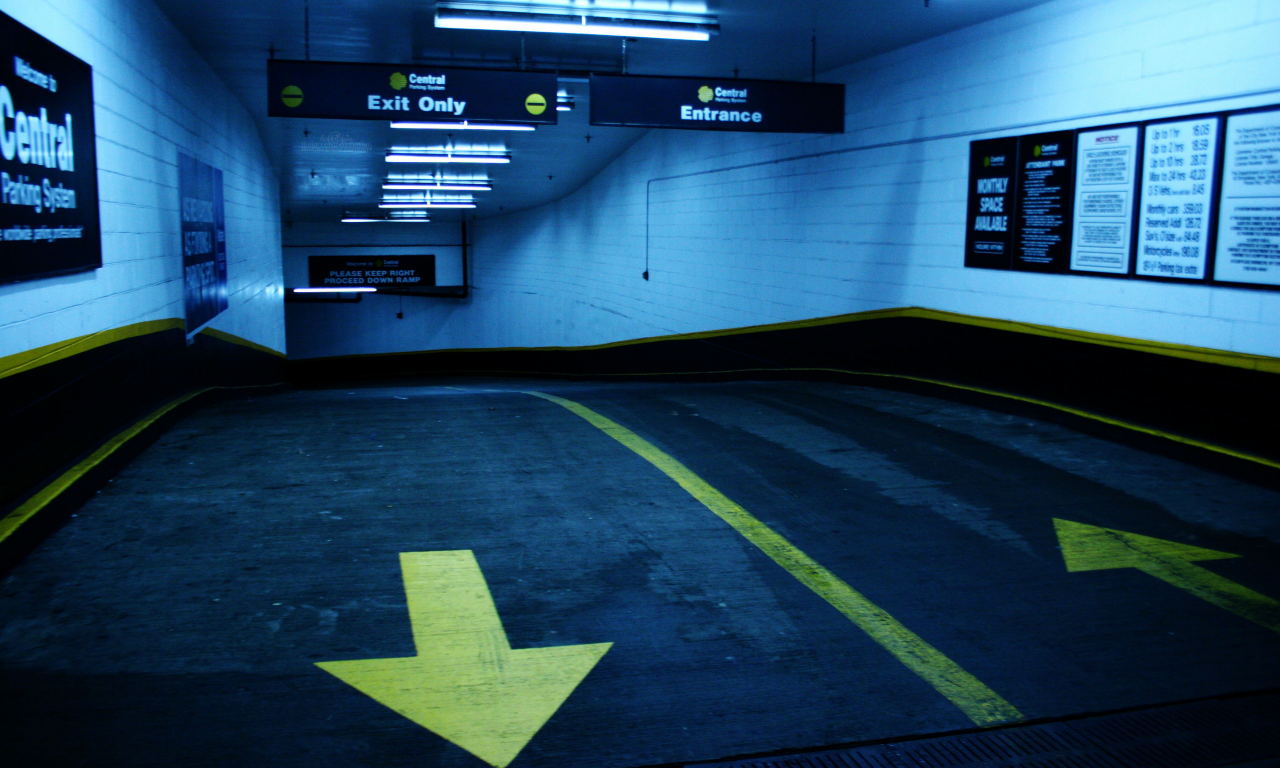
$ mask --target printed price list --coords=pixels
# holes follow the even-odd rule
[[[1211,196],[1220,130],[1220,118],[1205,118],[1147,125],[1145,135],[1136,273],[1140,275],[1198,280],[1205,278],[1210,218],[1212,213]]]

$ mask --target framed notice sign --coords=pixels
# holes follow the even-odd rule
[[[92,71],[89,65],[0,12],[0,244],[0,282],[14,282],[97,268],[102,265],[96,164]]]
[[[1139,127],[1135,125],[1098,130],[1082,131],[1077,135],[1074,220],[1070,267],[1074,271],[1122,275],[1129,274],[1131,263],[1131,240],[1139,145]]]
[[[1010,269],[1013,248],[1018,138],[999,138],[970,142],[968,206],[966,225],[965,266],[998,269]]]
[[[405,256],[366,256],[356,257],[334,256],[309,256],[308,263],[310,288],[367,288],[410,289],[435,286],[435,255],[409,255]]]
[[[1227,118],[1224,140],[1224,155],[1214,279],[1219,281],[1280,286],[1280,109],[1234,114]]]
[[[1221,127],[1221,117],[1210,116],[1147,124],[1144,134],[1143,162],[1135,275],[1190,280],[1206,279],[1214,208],[1213,188]]]
[[[1064,272],[1068,262],[1070,244],[1074,178],[1074,134],[1071,130],[1020,137],[1018,152],[1017,227],[1012,263],[1015,270],[1046,272]]]

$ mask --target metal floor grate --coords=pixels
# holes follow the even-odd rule
[[[959,768],[972,766],[1034,768],[1211,768],[1235,765],[1263,768],[1280,768],[1280,692],[1236,698],[1208,700],[1130,712],[955,735],[787,755],[695,764],[697,768]]]

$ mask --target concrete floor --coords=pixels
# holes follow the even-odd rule
[[[483,766],[485,762],[316,666],[317,662],[415,657],[401,554],[471,550],[513,649],[613,643],[511,762],[517,768],[645,766],[972,728],[976,721],[949,697],[645,458],[561,405],[522,392],[537,390],[578,403],[632,431],[801,551],[1030,720],[1280,687],[1280,610],[1264,596],[1280,597],[1280,493],[1041,422],[915,395],[819,383],[615,384],[461,380],[439,383],[301,391],[233,400],[204,408],[177,424],[10,574],[0,587],[0,739],[8,766]],[[1056,518],[1238,555],[1187,565],[1166,580],[1132,566],[1068,572],[1052,521]],[[419,601],[424,612],[447,600],[437,595]]]

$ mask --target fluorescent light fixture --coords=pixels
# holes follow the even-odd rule
[[[493,187],[486,182],[471,182],[467,181],[451,182],[444,181],[440,182],[423,182],[387,181],[381,186],[385,190],[399,190],[422,191],[432,190],[445,191],[490,191]]]
[[[340,220],[343,223],[369,223],[381,221],[384,219],[356,216],[346,216]]]
[[[322,287],[318,288],[313,287],[309,288],[294,288],[290,290],[295,293],[333,293],[376,292],[377,288],[371,287]]]
[[[477,9],[486,7],[479,3],[457,3],[469,9],[436,6],[435,26],[439,28],[583,34],[698,41],[708,41],[712,33],[718,33],[718,25],[713,20],[703,16],[688,17],[687,21],[670,20],[671,13],[663,20],[642,18],[639,14],[632,16],[620,11],[596,11],[602,15],[590,15]]]
[[[436,151],[419,153],[394,152],[387,154],[385,161],[395,163],[468,163],[501,164],[511,163],[510,155],[452,153]]]
[[[408,202],[404,203],[396,202],[379,203],[379,208],[386,209],[471,209],[476,208],[476,203],[452,202]]]
[[[487,123],[473,123],[468,121],[446,122],[442,121],[426,122],[404,121],[394,121],[390,123],[390,128],[403,129],[418,129],[427,130],[431,129],[448,130],[484,130],[507,131],[536,131],[535,125],[521,124]]]

